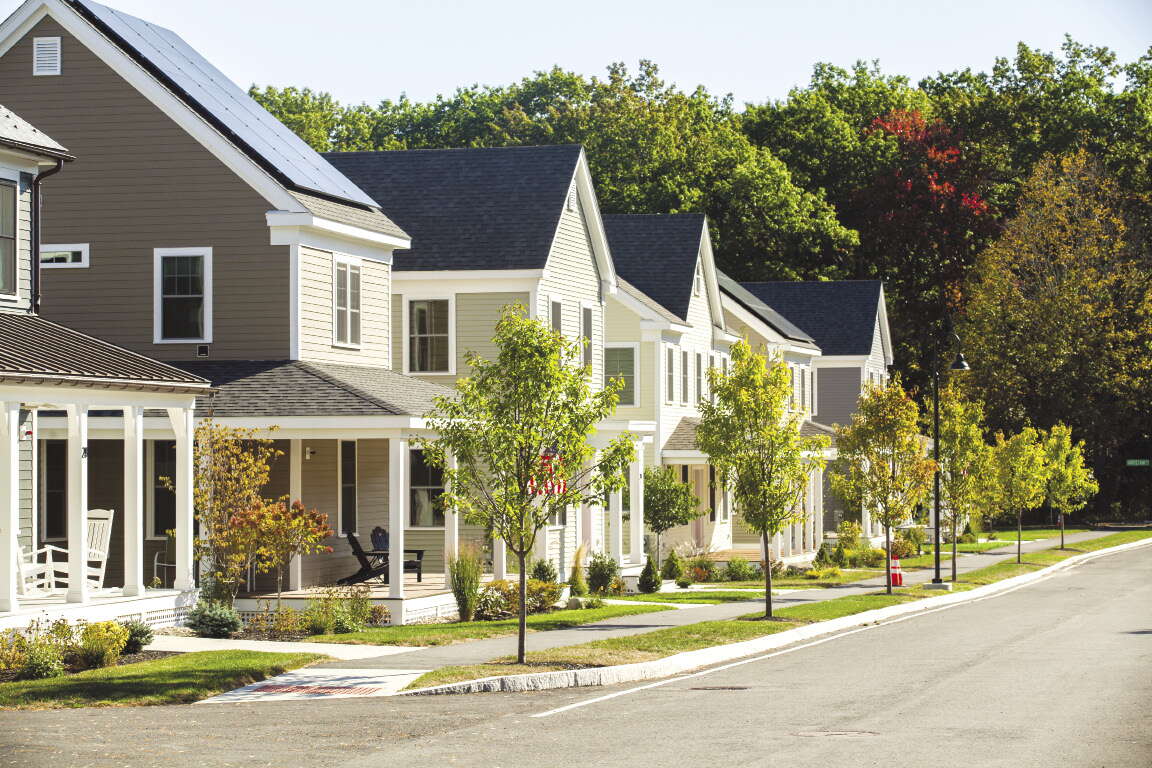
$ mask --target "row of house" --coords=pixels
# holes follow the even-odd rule
[[[322,510],[340,535],[332,553],[296,559],[288,577],[295,595],[347,575],[358,567],[344,535],[388,531],[391,569],[385,600],[399,623],[451,612],[443,575],[446,560],[469,538],[486,546],[494,576],[506,575],[505,548],[436,503],[443,482],[412,441],[429,435],[422,416],[467,371],[466,352],[493,356],[493,329],[504,305],[517,304],[571,338],[584,338],[594,387],[613,377],[626,383],[616,415],[598,428],[597,440],[628,432],[637,442],[627,490],[557,518],[541,535],[536,554],[567,572],[578,545],[609,553],[634,574],[646,555],[642,474],[649,465],[675,465],[697,494],[701,516],[664,540],[697,551],[758,553],[694,438],[709,367],[727,368],[730,346],[742,337],[784,358],[793,371],[793,407],[808,416],[803,429],[821,434],[849,419],[863,386],[885,380],[892,356],[880,283],[738,283],[717,270],[704,215],[603,215],[583,148],[555,146],[317,154],[171,31],[88,0],[28,0],[0,28],[0,311],[0,625],[43,609],[172,621],[194,596],[191,434],[203,418],[269,433],[282,451],[267,490]],[[773,542],[774,558],[809,557],[840,514],[820,473],[812,473],[803,520]],[[36,552],[90,551],[93,536],[107,541],[100,579],[91,578],[81,557],[68,558],[65,594],[34,592]],[[419,583],[403,573],[404,552],[419,549],[426,573]]]

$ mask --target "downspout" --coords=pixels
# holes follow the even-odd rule
[[[41,248],[40,223],[40,208],[41,200],[40,185],[42,180],[57,173],[62,169],[63,159],[57,158],[55,167],[40,173],[33,177],[31,191],[32,195],[31,206],[31,255],[32,259],[31,270],[31,292],[29,312],[33,314],[39,314],[41,293],[40,289],[41,279],[41,271],[40,252]]]

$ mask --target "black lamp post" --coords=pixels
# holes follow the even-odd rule
[[[937,351],[933,364],[933,392],[934,424],[933,447],[936,469],[934,475],[934,520],[933,533],[934,571],[933,584],[942,584],[940,551],[941,545],[941,482],[940,459],[940,414],[939,401],[940,379],[940,357]],[[952,333],[957,355],[950,367],[951,371],[968,371],[970,367],[961,351],[959,351],[960,340],[958,334]]]

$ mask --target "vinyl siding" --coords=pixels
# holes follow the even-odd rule
[[[338,473],[338,440],[302,440],[301,448],[307,458],[309,449],[314,451],[308,459],[301,462],[302,503],[309,508],[314,508],[328,516],[329,525],[337,532],[339,528]],[[357,566],[346,541],[337,534],[327,540],[334,552],[305,556],[302,561],[301,568],[302,585],[307,586],[331,584],[337,579],[355,572]]]
[[[30,175],[21,172],[16,182],[17,199],[16,204],[16,297],[0,296],[0,312],[25,312],[30,307],[31,287],[31,271],[30,234],[31,190]],[[5,154],[0,153],[0,167],[6,166]],[[9,179],[1,179],[7,184]]]
[[[334,345],[334,297],[333,253],[308,247],[300,248],[300,356],[302,360],[388,367],[390,363],[391,293],[391,269],[389,265],[366,259],[361,260],[361,344],[358,350]]]
[[[43,241],[51,243],[90,243],[91,266],[86,269],[48,269],[43,271],[43,312],[46,317],[160,359],[187,359],[194,356],[194,345],[153,343],[153,248],[210,245],[214,250],[212,358],[287,358],[289,351],[289,246],[271,246],[264,215],[272,206],[49,17],[39,22],[0,59],[0,91],[5,105],[74,152],[79,159],[43,186]],[[32,77],[32,36],[61,36],[63,76]]]
[[[658,383],[655,379],[655,363],[654,342],[640,342],[642,337],[639,318],[636,313],[611,297],[605,307],[605,345],[611,345],[615,343],[626,343],[637,344],[636,380],[637,406],[619,406],[615,418],[635,420],[655,420]]]
[[[857,367],[820,367],[817,373],[817,412],[813,420],[830,426],[836,424],[846,425],[850,423],[852,414],[856,411],[859,396],[861,392],[861,369]]]
[[[34,440],[20,440],[19,445],[19,474],[17,482],[19,489],[19,502],[18,547],[28,550],[34,549],[33,540],[35,509],[35,470],[34,457],[36,444]],[[22,436],[25,430],[32,427],[33,415],[28,411],[22,411],[20,416],[21,424],[20,428]]]

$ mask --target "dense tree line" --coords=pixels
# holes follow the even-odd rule
[[[1110,473],[1118,494],[1124,482],[1114,467],[1128,451],[1149,451],[1148,378],[1133,360],[1152,358],[1141,324],[1149,301],[1148,225],[1152,218],[1152,53],[1124,64],[1108,49],[1067,40],[1057,54],[1020,45],[985,73],[966,69],[911,82],[865,62],[848,69],[818,63],[809,83],[780,100],[739,107],[701,87],[688,91],[663,82],[654,63],[643,61],[635,73],[616,63],[600,78],[553,69],[505,86],[469,86],[427,102],[388,99],[376,105],[341,105],[327,94],[289,87],[251,88],[253,96],[319,151],[579,143],[586,146],[605,213],[703,211],[709,216],[721,267],[739,279],[884,279],[889,297],[898,368],[911,389],[924,391],[933,357],[954,319],[982,356],[975,367],[1016,370],[1016,381],[989,374],[973,377],[989,405],[990,426],[1016,428],[1027,421],[1045,429],[1062,420],[1089,438],[1089,449],[1105,488]],[[1109,317],[1124,348],[1096,359],[1087,317],[1074,339],[1041,338],[1022,329],[1036,320],[1025,295],[1014,319],[979,309],[1002,299],[1008,260],[1038,217],[1035,187],[1087,176],[1110,191],[1097,194],[1087,182],[1065,185],[1084,192],[1122,223],[1122,257],[1100,244],[1093,254],[1110,254],[1125,265],[1125,293],[1097,291],[1092,303],[1073,304],[1068,311],[1101,312],[1102,301],[1120,301]],[[1063,344],[1086,344],[1045,371],[1043,351]],[[1055,239],[1039,237],[1033,252],[1042,261]],[[1017,352],[1032,361],[1035,371],[1012,364]],[[1103,408],[1110,412],[1093,430],[1084,429]],[[1068,331],[1053,321],[1044,332]],[[1069,156],[1081,157],[1074,166],[1060,165]]]

